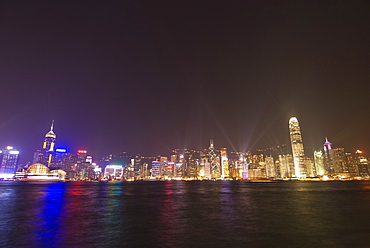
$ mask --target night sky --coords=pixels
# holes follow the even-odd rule
[[[12,145],[22,152],[22,163],[32,160],[32,153],[41,147],[44,136],[54,118],[58,146],[72,151],[83,148],[96,156],[124,151],[146,155],[169,154],[172,148],[186,148],[201,149],[207,147],[210,138],[214,139],[216,148],[226,147],[230,150],[246,151],[289,143],[288,121],[291,116],[296,116],[300,122],[304,144],[317,149],[321,147],[327,135],[334,147],[344,147],[351,152],[359,148],[370,154],[369,114],[370,72],[369,68],[370,50],[370,1],[140,1],[29,1],[5,0],[0,2],[0,95],[0,147]]]

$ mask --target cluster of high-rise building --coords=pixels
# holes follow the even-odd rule
[[[345,148],[333,148],[331,143],[326,139],[322,147],[314,151],[313,157],[305,156],[305,152],[298,120],[296,117],[291,117],[289,121],[289,127],[293,161],[291,166],[287,166],[284,174],[280,176],[287,177],[307,178],[311,177],[330,178],[354,178],[358,177],[369,178],[369,166],[368,159],[366,158],[361,150],[357,150],[353,156],[351,152],[345,152]]]
[[[130,155],[124,152],[116,155],[108,155],[96,162],[93,161],[93,157],[85,150],[81,150],[71,153],[64,149],[55,147],[56,137],[54,130],[54,123],[52,123],[50,130],[45,136],[41,148],[34,153],[33,162],[23,167],[17,168],[20,152],[9,146],[1,151],[0,160],[0,179],[16,178],[21,180],[27,178],[36,178],[51,179],[55,177],[74,180],[154,180],[183,179],[187,180],[198,179],[202,180],[211,179],[219,180],[232,179],[274,179],[287,180],[302,179],[307,180],[369,178],[370,173],[368,160],[362,151],[358,150],[354,153],[346,152],[344,148],[333,148],[327,138],[321,148],[314,151],[313,156],[307,156],[303,142],[300,126],[297,117],[292,117],[289,121],[289,128],[291,153],[287,144],[266,149],[260,149],[253,153],[229,151],[225,148],[216,149],[213,140],[210,140],[209,147],[202,150],[180,149],[174,149],[169,156],[146,157],[139,155]]]

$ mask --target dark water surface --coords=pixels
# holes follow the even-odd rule
[[[166,182],[80,182],[56,183],[0,182],[0,247],[7,247],[234,247],[370,247],[370,181],[334,182],[292,182],[270,183],[249,183],[242,181],[190,181],[168,181]]]

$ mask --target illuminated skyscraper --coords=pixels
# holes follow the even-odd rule
[[[294,164],[292,155],[288,154],[289,155],[279,155],[279,156],[280,176],[283,178],[291,178],[293,174],[294,168]]]
[[[0,156],[1,154],[0,167],[0,178],[12,178],[14,175],[17,168],[17,164],[19,159],[19,151],[15,150],[12,146],[7,146],[6,148],[2,150]]]
[[[369,163],[368,159],[364,156],[364,152],[361,150],[357,150],[355,153],[355,162],[358,168],[358,174],[360,177],[367,178],[369,177]]]
[[[266,168],[266,173],[267,177],[274,178],[276,177],[276,171],[274,159],[272,156],[269,156],[265,158]]]
[[[43,145],[43,149],[48,167],[49,167],[52,161],[52,157],[53,159],[55,145],[56,135],[53,131],[54,123],[54,121],[52,121],[51,127],[49,132],[45,135],[45,137]]]
[[[345,155],[345,165],[343,169],[345,173],[348,173],[349,177],[354,177],[358,176],[358,169],[354,160],[353,159],[352,154],[350,152],[346,152]]]
[[[320,149],[315,151],[314,152],[314,160],[316,172],[317,176],[321,176],[325,175],[324,159],[322,150]]]
[[[331,175],[335,174],[334,173],[333,161],[332,154],[332,143],[329,142],[327,138],[326,139],[326,140],[324,144],[323,143],[324,159],[324,165],[326,173],[326,174]]]
[[[305,159],[304,148],[303,144],[302,137],[298,120],[296,117],[291,117],[289,121],[289,125],[290,135],[294,165],[295,171],[294,175],[297,177],[306,177],[306,172]]]
[[[152,161],[151,177],[160,178],[161,174],[161,162],[156,160],[157,161]]]
[[[210,146],[208,149],[209,160],[211,168],[211,174],[213,178],[217,178],[221,177],[221,170],[220,166],[219,159],[216,154],[215,149],[213,142],[213,140],[210,140]]]
[[[314,159],[309,157],[306,157],[305,160],[306,172],[306,176],[313,177],[314,177],[318,174],[316,174],[316,170],[314,164]]]
[[[332,149],[333,163],[334,173],[335,175],[339,175],[339,174],[343,173],[343,169],[345,166],[345,153],[344,148],[334,148],[336,149]]]
[[[161,169],[160,176],[163,177],[167,177],[172,176],[171,170],[168,170],[168,158],[164,156],[160,156],[158,159],[160,162],[160,171]]]
[[[222,177],[224,178],[229,177],[229,163],[227,153],[227,148],[222,148],[220,149],[221,161],[221,167]]]
[[[53,131],[54,126],[54,122],[53,120],[51,126],[50,130],[45,136],[42,148],[42,150],[39,150],[35,153],[33,162],[36,163],[41,163],[50,167],[54,154],[55,145],[56,135]]]

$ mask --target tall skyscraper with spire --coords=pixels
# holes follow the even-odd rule
[[[210,145],[208,149],[208,153],[211,170],[211,174],[213,178],[217,178],[221,177],[221,170],[220,166],[219,159],[216,154],[214,144],[212,138],[210,141]]]
[[[56,135],[53,130],[54,128],[54,121],[53,119],[50,130],[45,136],[42,148],[42,150],[37,150],[39,151],[35,152],[34,159],[33,163],[41,163],[50,167],[51,164],[53,159],[54,154],[55,146]]]
[[[295,176],[300,178],[302,177],[306,177],[306,172],[305,159],[304,148],[303,144],[302,137],[298,120],[296,117],[291,117],[289,121],[289,127],[291,143],[293,159],[294,161]]]

